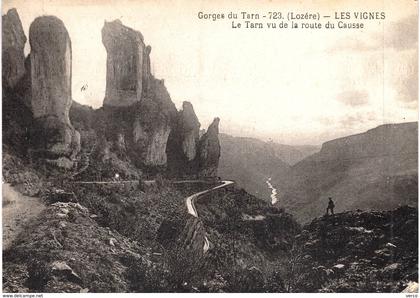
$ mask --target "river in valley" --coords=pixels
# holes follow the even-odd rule
[[[277,189],[273,187],[273,185],[271,183],[271,177],[269,177],[266,181],[266,183],[271,191],[271,196],[270,194],[271,199],[271,203],[274,205],[278,200],[277,195]]]

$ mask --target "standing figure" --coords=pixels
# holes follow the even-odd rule
[[[331,211],[331,214],[334,215],[334,206],[335,208],[334,202],[333,202],[331,197],[329,197],[328,207],[327,208],[327,213],[325,214],[329,215],[329,211]]]

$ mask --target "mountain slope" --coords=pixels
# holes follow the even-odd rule
[[[296,214],[299,220],[304,221],[325,213],[327,198],[331,196],[335,202],[337,211],[356,209],[387,209],[394,208],[402,204],[417,205],[417,194],[418,175],[417,171],[418,157],[417,135],[418,131],[417,123],[405,123],[383,125],[364,133],[350,136],[330,141],[323,144],[321,151],[303,160],[292,167],[289,174],[281,180],[273,181],[279,186],[280,199],[278,203],[286,207],[288,211]]]
[[[268,177],[279,177],[278,180],[288,172],[291,164],[317,151],[317,147],[313,146],[297,146],[297,147],[279,144],[271,142],[264,142],[258,139],[241,137],[235,137],[225,134],[220,134],[219,137],[221,145],[221,155],[218,173],[223,178],[236,180],[238,186],[242,187],[252,194],[264,200],[270,200],[271,191],[267,186],[266,181]]]
[[[312,145],[291,145],[279,144],[271,141],[267,142],[274,150],[276,156],[288,164],[292,166],[307,157],[319,151],[321,147]]]

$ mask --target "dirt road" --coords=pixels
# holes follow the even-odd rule
[[[16,238],[17,235],[23,230],[30,220],[36,217],[45,207],[40,198],[25,196],[15,190],[10,184],[4,183],[3,186],[3,209],[2,213],[3,219],[3,250],[7,249]],[[198,213],[194,204],[194,201],[200,197],[208,193],[225,187],[234,183],[233,181],[222,181],[222,184],[204,191],[196,193],[186,198],[185,201],[188,212],[195,217],[198,217]],[[137,181],[100,181],[74,182],[81,184],[95,184],[118,183],[124,183],[139,182]],[[206,236],[203,249],[206,253],[210,246],[209,241]],[[198,181],[178,181],[178,183],[187,183],[196,182]]]
[[[2,249],[4,250],[8,249],[19,233],[24,230],[25,227],[31,219],[35,218],[45,207],[40,198],[25,196],[18,192],[8,183],[3,183],[2,190],[3,200],[2,216],[3,238],[3,245]]]

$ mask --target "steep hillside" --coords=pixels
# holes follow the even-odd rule
[[[321,147],[312,145],[291,145],[279,144],[271,141],[267,142],[274,150],[276,156],[288,164],[292,166],[307,157],[319,151]]]
[[[240,187],[242,187],[250,193],[262,199],[269,201],[271,192],[266,183],[267,178],[271,177],[276,180],[280,180],[289,171],[290,165],[317,151],[317,147],[313,146],[291,146],[279,144],[272,142],[266,142],[253,138],[235,137],[225,134],[219,134],[221,146],[221,154],[219,166],[219,176],[228,179],[234,179]]]
[[[44,197],[47,207],[17,238],[11,247],[3,252],[3,290],[9,292],[399,292],[417,280],[418,239],[417,210],[406,206],[393,211],[377,212],[353,211],[320,218],[302,227],[289,214],[240,190],[232,188],[207,195],[197,202],[198,218],[188,216],[183,197],[212,186],[206,185],[174,187],[167,180],[143,190],[135,185],[63,185],[67,194],[73,189],[72,202],[63,202],[64,196],[58,192],[51,192]],[[203,255],[203,236],[209,239],[209,250]]]
[[[291,290],[301,292],[400,292],[410,284],[418,281],[418,209],[405,206],[392,211],[374,212],[347,212],[315,219],[310,223],[304,226],[300,234],[296,236],[296,243],[286,263],[296,270],[289,272]]]
[[[404,204],[417,205],[417,192],[418,178],[417,167],[418,163],[417,130],[417,123],[383,125],[364,133],[334,140],[324,143],[320,152],[306,158],[292,167],[289,174],[280,181],[273,180],[279,187],[280,198],[279,203],[299,218],[302,222],[325,213],[328,197],[332,197],[335,202],[337,211],[360,209],[391,209]]]
[[[247,193],[243,190],[231,189],[204,197],[198,201],[197,208],[203,223],[210,242],[210,250],[206,260],[207,264],[206,270],[217,273],[226,283],[226,287],[222,290],[230,292],[285,292],[284,288],[276,266],[277,262],[284,259],[293,245],[295,235],[300,232],[301,227],[291,215]]]
[[[210,195],[197,206],[202,217],[196,219],[187,213],[184,198],[190,194],[212,187],[209,183],[173,186],[170,181],[163,180],[146,188],[135,183],[119,184],[63,184],[64,193],[54,192],[54,186],[43,196],[46,208],[13,242],[10,248],[3,251],[4,290],[10,292],[153,292],[284,291],[282,287],[270,289],[275,280],[268,283],[277,257],[286,253],[300,227],[290,216],[241,190],[231,189]],[[203,243],[205,234],[209,237],[210,247],[207,253],[203,254]],[[257,222],[248,217],[260,215]]]

